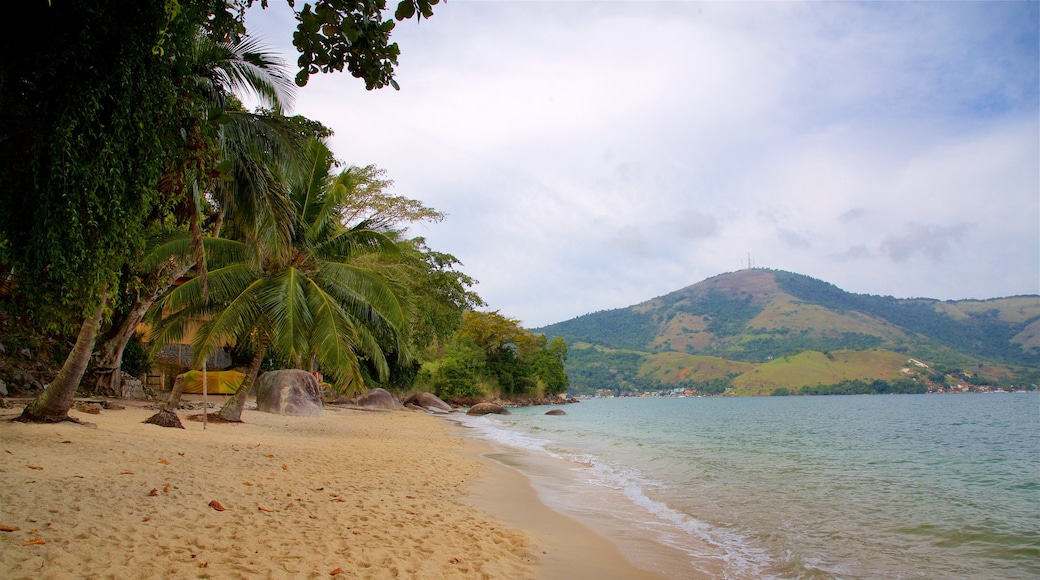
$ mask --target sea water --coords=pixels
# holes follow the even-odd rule
[[[618,545],[635,564],[671,577],[709,578],[1040,578],[1040,393],[728,398],[645,398],[593,399],[562,407],[566,416],[546,416],[547,407],[519,408],[507,416],[466,417],[470,434],[493,442],[498,450],[492,457],[528,475],[544,503],[583,522]]]

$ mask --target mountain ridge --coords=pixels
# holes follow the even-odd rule
[[[731,370],[727,385],[734,388],[734,362],[762,365],[779,357],[811,352],[884,350],[896,354],[888,360],[915,358],[930,361],[930,366],[978,375],[978,368],[991,368],[992,381],[1034,380],[1040,357],[1040,296],[1031,295],[975,300],[904,299],[847,292],[828,282],[785,271],[754,268],[719,275],[669,293],[627,307],[592,313],[533,330],[551,337],[560,336],[572,344],[572,359],[567,372],[580,378],[590,371],[589,353],[600,359],[608,350],[621,361],[637,357],[644,370],[632,372],[630,379],[654,376],[648,368],[668,366],[652,358],[669,353],[722,359]],[[691,359],[683,378],[669,381],[656,380],[664,386],[689,382],[704,384],[722,379],[696,371],[697,361]],[[887,367],[874,373],[878,379],[888,380],[898,371]],[[599,360],[595,364],[627,368],[633,365]],[[871,373],[856,371],[856,375],[869,380]]]

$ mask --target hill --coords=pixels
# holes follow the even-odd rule
[[[561,336],[571,345],[567,370],[575,392],[585,393],[601,389],[638,391],[689,386],[699,392],[718,392],[721,386],[735,393],[759,394],[769,386],[797,387],[836,384],[843,381],[919,379],[937,388],[956,380],[987,381],[994,384],[1037,383],[1040,377],[1040,296],[1019,296],[987,300],[942,301],[924,298],[907,299],[850,293],[825,282],[792,272],[752,269],[721,275],[630,307],[594,313],[534,330],[550,337]],[[818,353],[819,357],[798,357],[793,364],[790,357],[806,352]],[[910,358],[925,362],[926,366],[909,365],[911,373],[905,373]],[[767,378],[755,383],[748,372]],[[846,354],[834,359],[834,351]]]

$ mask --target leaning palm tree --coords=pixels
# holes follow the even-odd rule
[[[315,139],[306,150],[311,170],[297,178],[289,193],[293,216],[288,228],[265,223],[241,244],[243,260],[208,272],[208,293],[198,277],[174,289],[157,303],[150,316],[155,325],[154,344],[160,344],[182,338],[190,324],[202,322],[193,338],[193,363],[199,366],[217,344],[250,342],[255,353],[243,385],[217,415],[225,420],[238,421],[264,357],[269,353],[300,366],[313,357],[341,393],[364,390],[361,356],[382,380],[389,372],[386,356],[387,345],[401,353],[407,353],[403,336],[410,315],[398,291],[382,276],[359,263],[362,257],[375,253],[396,253],[396,231],[373,226],[368,220],[347,226],[343,220],[352,192],[329,174],[333,159],[325,144]]]
[[[169,170],[160,185],[180,200],[180,208],[189,224],[190,253],[169,245],[150,248],[134,270],[140,282],[138,294],[106,336],[95,370],[94,392],[118,397],[121,392],[121,368],[123,352],[147,309],[177,280],[194,268],[205,282],[205,237],[219,238],[225,219],[253,228],[269,215],[277,222],[287,223],[290,211],[281,184],[283,175],[299,170],[307,134],[324,130],[280,115],[281,111],[292,103],[294,86],[283,63],[249,36],[235,42],[215,42],[204,35],[197,35],[178,59],[179,68],[185,71],[181,78],[192,107],[200,109],[186,127],[184,146],[203,155],[185,155],[181,163]],[[244,111],[236,95],[250,96],[266,108],[255,112]],[[212,158],[208,173],[198,166],[203,157]],[[205,212],[211,216],[208,233],[202,227]],[[171,248],[183,252],[178,255],[170,255]]]

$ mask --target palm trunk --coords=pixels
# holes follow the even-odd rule
[[[183,375],[179,375],[176,379],[170,395],[168,399],[160,408],[157,413],[142,422],[150,424],[155,424],[163,427],[178,428],[184,429],[175,411],[178,407],[185,383]]]
[[[241,422],[241,415],[259,372],[267,346],[268,338],[265,333],[261,339],[258,349],[251,362],[246,376],[240,388],[221,408],[216,415],[220,419],[232,422]]]
[[[88,365],[95,343],[98,329],[107,300],[103,293],[100,305],[94,317],[83,322],[75,344],[58,374],[44,391],[25,408],[18,420],[25,422],[42,423],[52,423],[66,421],[77,421],[68,416],[68,411],[72,406],[77,388]]]

